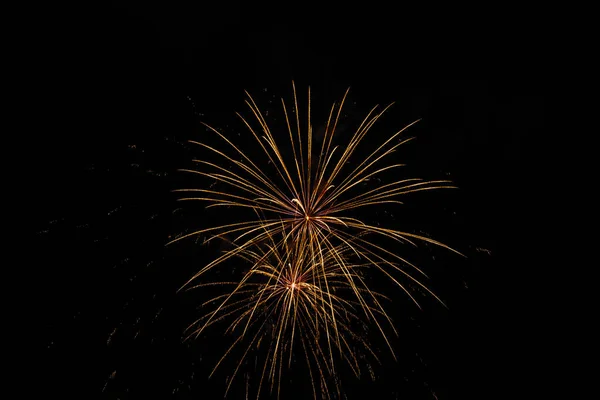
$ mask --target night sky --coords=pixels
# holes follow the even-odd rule
[[[405,209],[391,209],[390,224],[427,233],[467,255],[466,259],[426,246],[412,253],[432,278],[428,282],[449,308],[424,298],[422,310],[415,309],[401,292],[391,293],[394,317],[402,334],[393,341],[400,359],[396,362],[386,355],[385,344],[374,341],[384,363],[373,366],[374,382],[367,373],[360,380],[343,373],[343,394],[349,399],[477,399],[526,397],[531,363],[536,357],[530,328],[535,324],[534,301],[529,283],[538,269],[527,255],[533,172],[531,139],[544,128],[544,99],[529,36],[509,41],[499,33],[502,27],[485,20],[446,20],[441,9],[435,13],[443,25],[423,10],[333,7],[329,10],[257,7],[246,9],[231,1],[203,6],[173,1],[168,7],[146,2],[123,2],[118,6],[76,11],[73,18],[63,15],[42,40],[37,105],[44,129],[34,134],[36,193],[29,210],[33,240],[27,257],[35,267],[35,292],[40,298],[37,307],[44,390],[50,397],[120,399],[223,399],[227,369],[207,380],[216,356],[226,348],[219,328],[199,341],[182,343],[183,330],[199,316],[196,296],[175,291],[220,249],[194,242],[164,247],[172,236],[215,220],[197,203],[179,203],[173,189],[194,186],[194,177],[177,171],[190,166],[199,149],[186,143],[205,134],[200,120],[231,134],[246,133],[234,112],[246,112],[244,89],[276,114],[280,96],[290,100],[293,79],[302,97],[310,84],[315,104],[328,107],[350,87],[349,111],[362,118],[374,105],[396,102],[379,127],[380,134],[390,133],[421,117],[409,134],[417,138],[396,152],[408,173],[431,179],[451,179],[460,189],[450,192],[427,192],[408,198]],[[310,384],[290,372],[285,399],[311,398]],[[228,398],[244,399],[243,379],[238,380]],[[514,31],[521,22],[511,21]]]

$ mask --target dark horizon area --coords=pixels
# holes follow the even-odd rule
[[[494,27],[476,23],[465,35],[425,20],[404,24],[381,6],[323,14],[313,10],[288,18],[274,19],[262,8],[244,9],[233,2],[210,6],[183,4],[168,6],[127,2],[81,13],[48,36],[38,103],[48,130],[35,134],[35,174],[44,200],[31,206],[33,243],[31,263],[38,266],[36,290],[40,299],[42,362],[46,395],[71,398],[134,399],[222,399],[231,362],[209,380],[208,375],[228,343],[217,325],[197,341],[183,342],[184,329],[199,316],[197,294],[176,292],[194,273],[216,255],[220,246],[196,244],[194,239],[168,247],[164,244],[186,229],[200,229],[221,216],[203,209],[202,203],[178,202],[174,189],[197,186],[201,181],[176,170],[189,167],[201,151],[187,142],[204,136],[203,121],[233,135],[247,133],[235,112],[248,116],[245,90],[272,116],[281,113],[280,97],[291,102],[293,80],[301,100],[311,88],[314,130],[321,128],[332,103],[340,100],[348,86],[348,122],[360,121],[374,105],[394,104],[373,132],[380,139],[419,119],[406,134],[416,139],[397,150],[394,160],[408,164],[404,173],[429,179],[451,179],[459,189],[426,192],[407,197],[405,205],[386,208],[384,223],[428,234],[464,253],[465,259],[425,245],[409,251],[431,278],[427,281],[449,308],[423,296],[423,310],[416,309],[401,291],[386,291],[400,336],[392,340],[399,360],[391,359],[381,338],[373,340],[382,362],[359,379],[344,371],[341,386],[346,399],[451,399],[530,398],[529,369],[536,358],[534,334],[536,300],[528,285],[540,271],[528,254],[535,189],[534,137],[544,130],[544,82],[526,45],[502,51],[503,41],[474,39],[478,33],[487,37]],[[313,398],[304,370],[287,373],[282,399]],[[228,399],[244,399],[244,376],[234,383]],[[427,39],[435,26],[437,40]]]

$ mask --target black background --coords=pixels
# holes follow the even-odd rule
[[[36,58],[38,79],[35,114],[45,128],[35,134],[35,196],[30,209],[33,246],[27,257],[35,267],[45,392],[63,397],[121,399],[156,398],[222,398],[225,375],[205,379],[212,366],[201,362],[207,343],[182,344],[182,331],[196,316],[193,299],[174,293],[207,255],[192,245],[168,249],[163,245],[195,217],[206,217],[197,205],[182,206],[170,190],[194,184],[176,169],[188,166],[195,150],[184,143],[200,133],[199,119],[235,131],[235,111],[244,111],[244,89],[262,100],[290,96],[292,79],[301,93],[310,85],[318,101],[328,104],[339,99],[348,86],[357,111],[365,114],[373,105],[396,102],[384,127],[392,130],[422,117],[412,133],[417,139],[398,154],[426,178],[450,178],[461,188],[453,194],[419,196],[409,207],[422,218],[422,228],[466,254],[466,260],[442,255],[442,266],[431,263],[433,286],[450,307],[446,310],[432,302],[422,311],[406,308],[404,339],[398,341],[400,360],[379,366],[376,383],[345,376],[343,387],[348,398],[466,399],[524,397],[532,390],[530,370],[537,353],[533,332],[537,307],[531,283],[538,269],[528,256],[535,175],[533,139],[544,125],[543,64],[534,34],[524,35],[531,20],[478,10],[417,9],[377,5],[316,7],[242,5],[226,2],[210,4],[125,2],[96,9],[67,9],[39,39],[42,44]],[[284,398],[304,398],[304,385]]]

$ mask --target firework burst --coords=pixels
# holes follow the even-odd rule
[[[197,335],[210,326],[229,317],[234,318],[227,331],[240,333],[225,357],[246,338],[250,338],[243,359],[251,349],[259,347],[266,332],[271,332],[268,350],[272,362],[264,364],[260,382],[266,377],[272,385],[280,379],[284,358],[291,360],[294,343],[299,341],[311,370],[315,398],[317,392],[314,380],[321,382],[322,394],[329,396],[325,377],[327,372],[335,376],[334,349],[358,372],[357,358],[348,344],[348,338],[357,339],[348,320],[360,316],[376,325],[394,357],[394,350],[385,334],[384,323],[394,328],[380,301],[382,296],[369,288],[362,271],[374,270],[381,273],[404,291],[415,304],[419,305],[409,286],[417,286],[442,302],[422,281],[424,274],[419,268],[397,253],[394,248],[398,243],[414,245],[419,241],[439,246],[460,254],[446,245],[428,237],[383,226],[356,217],[356,209],[402,203],[401,198],[407,194],[436,189],[454,188],[450,181],[407,178],[386,182],[380,179],[402,167],[390,157],[399,147],[411,140],[402,136],[416,121],[394,133],[360,159],[358,149],[363,155],[373,126],[392,105],[382,108],[373,106],[344,145],[337,144],[337,133],[348,92],[329,111],[323,135],[315,140],[311,118],[311,96],[309,88],[306,106],[306,120],[302,120],[296,89],[293,84],[293,103],[291,107],[281,100],[284,122],[283,131],[275,130],[249,93],[246,102],[254,119],[238,115],[245,126],[250,140],[258,146],[259,155],[250,155],[245,148],[211,126],[204,124],[217,143],[191,141],[207,152],[207,158],[195,160],[199,168],[183,170],[213,180],[217,187],[178,189],[187,196],[180,199],[207,202],[207,208],[242,209],[249,211],[245,218],[232,223],[207,227],[181,236],[169,243],[193,236],[209,235],[208,241],[232,236],[233,246],[197,272],[184,286],[188,288],[217,284],[231,288],[227,293],[210,300],[219,306],[193,325],[190,332]],[[243,277],[231,283],[204,283],[192,286],[196,279],[232,259],[241,257],[252,267]],[[381,241],[388,241],[392,246],[382,246]],[[365,190],[366,181],[373,185]]]
[[[378,320],[390,320],[381,303],[386,297],[369,289],[364,283],[362,270],[366,265],[346,263],[347,273],[340,273],[339,262],[351,257],[351,249],[345,245],[314,251],[309,236],[294,237],[284,232],[279,240],[269,235],[267,240],[240,250],[235,256],[250,268],[235,281],[202,283],[189,288],[193,289],[214,286],[222,287],[224,292],[205,301],[202,306],[212,308],[188,328],[188,338],[198,337],[206,328],[218,323],[226,323],[225,333],[234,337],[233,342],[214,368],[210,376],[221,366],[224,360],[238,350],[239,358],[228,383],[226,394],[243,364],[248,362],[249,354],[262,352],[265,362],[258,368],[260,376],[257,398],[264,385],[279,398],[283,374],[292,367],[292,361],[301,356],[308,370],[314,397],[331,398],[340,394],[339,380],[336,374],[336,360],[344,360],[356,376],[361,375],[360,355],[357,349],[368,353],[378,361],[366,338],[354,332],[353,327],[363,324],[361,316]],[[361,299],[354,296],[357,292],[362,294]],[[328,382],[335,382],[332,390]]]

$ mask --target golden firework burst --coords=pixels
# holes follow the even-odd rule
[[[331,249],[311,250],[311,238],[305,235],[297,237],[284,233],[279,240],[269,234],[265,241],[240,250],[235,256],[250,268],[234,282],[211,282],[194,285],[190,289],[218,286],[224,288],[223,293],[206,300],[202,305],[213,308],[188,327],[188,338],[197,337],[207,328],[220,322],[228,324],[224,331],[234,337],[233,342],[212,370],[211,377],[226,358],[236,350],[239,357],[227,387],[226,394],[238,372],[252,350],[258,351],[262,349],[264,364],[259,367],[260,378],[257,393],[257,399],[265,381],[269,382],[269,390],[279,396],[283,374],[291,367],[294,354],[303,355],[312,385],[314,397],[330,398],[340,393],[339,380],[336,374],[336,359],[344,360],[357,377],[361,374],[358,350],[371,354],[374,359],[379,361],[365,338],[355,333],[352,326],[362,321],[361,316],[374,320],[381,327],[381,320],[389,319],[380,301],[386,297],[370,289],[364,282],[361,270],[367,266],[344,261],[347,273],[340,273],[339,260],[347,260],[351,255],[351,249],[344,244]],[[332,380],[336,386],[333,393],[329,386]],[[354,293],[360,293],[361,297],[357,298]]]
[[[355,211],[363,208],[402,203],[402,196],[417,192],[455,187],[450,181],[406,178],[386,182],[380,179],[404,165],[393,161],[390,156],[401,146],[411,140],[402,136],[416,121],[395,132],[377,145],[366,146],[372,127],[390,107],[372,107],[344,145],[337,144],[335,139],[348,91],[330,108],[322,136],[315,143],[311,118],[311,95],[309,87],[305,121],[301,121],[301,109],[293,82],[293,106],[289,107],[282,98],[283,131],[275,130],[249,93],[246,102],[254,119],[237,114],[246,128],[248,137],[259,149],[258,155],[245,151],[243,146],[211,126],[204,124],[217,143],[190,141],[208,152],[209,157],[195,160],[199,168],[182,170],[210,179],[221,188],[190,188],[176,190],[190,195],[179,199],[207,202],[207,208],[244,209],[250,212],[236,222],[211,226],[180,236],[171,243],[196,235],[209,235],[208,241],[231,236],[233,246],[197,272],[182,286],[187,288],[218,284],[228,286],[231,290],[209,301],[219,305],[191,326],[190,333],[197,335],[216,322],[234,318],[226,331],[240,333],[224,358],[246,338],[250,341],[245,350],[243,360],[249,351],[265,343],[262,337],[271,331],[268,351],[271,361],[264,365],[260,382],[266,377],[273,385],[280,380],[284,357],[290,360],[297,336],[311,370],[315,398],[317,394],[315,380],[319,380],[322,394],[328,398],[326,371],[335,375],[334,349],[338,349],[341,356],[358,373],[359,369],[356,354],[348,344],[348,338],[358,339],[349,320],[360,316],[376,325],[394,357],[394,350],[385,332],[384,325],[394,328],[380,301],[382,296],[369,288],[362,271],[377,270],[399,287],[419,306],[408,285],[417,286],[442,302],[421,280],[425,273],[376,237],[393,244],[425,242],[459,253],[446,245],[428,237],[384,226],[358,218]],[[228,261],[242,257],[251,267],[246,274],[234,282],[192,284],[196,279]],[[364,182],[374,185],[365,190]],[[371,350],[361,338],[364,349]]]
[[[345,243],[362,259],[371,261],[372,265],[391,278],[418,304],[405,287],[391,275],[386,266],[413,281],[412,275],[397,267],[396,262],[422,273],[418,268],[397,254],[375,243],[373,236],[385,237],[395,242],[415,244],[415,240],[430,243],[461,254],[444,244],[425,236],[372,224],[346,214],[358,208],[386,205],[390,203],[401,204],[400,198],[404,195],[427,190],[455,188],[449,180],[426,180],[419,178],[407,178],[379,184],[365,192],[352,191],[362,183],[373,180],[385,172],[404,166],[398,163],[389,163],[390,155],[413,138],[402,138],[402,134],[418,121],[413,122],[393,134],[349,170],[348,163],[368,135],[373,126],[389,108],[391,104],[378,111],[378,106],[373,107],[360,124],[344,148],[332,144],[348,92],[347,90],[339,103],[332,105],[327,120],[323,139],[319,148],[313,147],[313,130],[311,120],[311,95],[308,89],[307,120],[305,131],[301,129],[300,112],[295,86],[292,82],[294,105],[292,111],[281,98],[287,131],[276,136],[272,131],[265,117],[249,93],[246,102],[259,126],[254,128],[244,116],[238,115],[261,150],[267,163],[274,167],[275,177],[268,175],[257,160],[252,160],[243,150],[215,128],[204,125],[223,142],[223,150],[194,140],[190,142],[204,148],[232,167],[227,168],[215,162],[203,160],[193,160],[203,168],[195,170],[187,169],[183,171],[204,176],[223,184],[225,190],[198,188],[178,189],[177,192],[199,193],[199,195],[179,198],[183,200],[206,201],[209,207],[239,207],[253,210],[246,220],[230,224],[210,227],[182,235],[170,243],[195,235],[212,234],[211,239],[235,233],[239,247],[221,256],[200,270],[187,284],[205,272],[246,248],[286,229],[293,235],[304,234],[311,238],[314,248],[325,247],[331,249],[338,243]],[[284,141],[291,146],[291,159],[285,159],[278,140]],[[340,267],[345,273],[345,268],[341,262]]]

